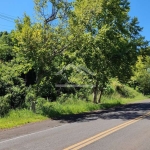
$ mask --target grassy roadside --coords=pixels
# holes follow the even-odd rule
[[[121,105],[129,103],[146,99],[148,97],[146,97],[142,95],[138,95],[137,97],[133,98],[116,98],[112,97],[112,98],[107,97],[103,97],[102,103],[100,104],[95,104],[91,102],[88,102],[80,100],[71,100],[64,103],[57,102],[49,103],[45,103],[43,107],[44,116],[45,114],[47,117],[54,118],[60,117],[64,115],[75,114],[83,113],[84,112],[88,112],[92,111],[97,110],[107,109],[112,107]]]
[[[95,104],[89,101],[82,100],[74,97],[67,98],[64,102],[57,101],[55,102],[44,102],[46,103],[42,105],[42,115],[38,114],[36,114],[30,111],[25,109],[19,110],[11,110],[4,118],[0,118],[0,129],[6,129],[19,126],[22,125],[33,122],[37,122],[40,121],[45,120],[49,117],[52,118],[59,117],[64,115],[73,114],[77,114],[85,112],[89,112],[91,111],[105,109],[116,106],[133,102],[146,99],[147,97],[144,96],[136,91],[132,89],[129,89],[130,92],[134,95],[136,95],[134,97],[130,97],[130,96],[127,98],[123,97],[119,94],[115,92],[114,94],[106,96],[106,95],[102,97],[102,103],[100,104]],[[90,99],[92,99],[91,96]]]
[[[15,127],[26,124],[28,123],[41,121],[47,119],[47,117],[37,114],[35,114],[32,112],[28,110],[24,109],[20,110],[11,110],[4,118],[0,118],[0,129],[6,129]]]

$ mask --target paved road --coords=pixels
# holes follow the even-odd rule
[[[67,150],[71,149],[78,150],[76,149],[91,150],[150,150],[150,100],[145,100],[145,101],[127,105],[120,107],[108,110],[110,111],[102,111],[74,116],[70,116],[60,119],[62,120],[48,121],[44,122],[46,123],[33,124],[29,126],[30,128],[26,127],[26,126],[19,128],[4,131],[0,131],[0,150],[63,150]],[[30,127],[32,130],[31,132]]]

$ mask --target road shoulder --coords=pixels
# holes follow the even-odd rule
[[[61,126],[61,125],[65,123],[63,122],[62,122],[58,120],[59,121],[55,120],[48,119],[40,122],[32,123],[31,123],[21,126],[9,129],[0,129],[0,141],[8,139],[13,138],[24,135],[33,133],[45,130],[59,126]]]

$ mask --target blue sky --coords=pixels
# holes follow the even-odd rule
[[[25,12],[33,18],[33,17],[35,14],[34,9],[34,5],[33,0],[1,0],[0,5],[0,31],[4,31],[5,30],[9,31],[12,29],[14,29],[14,23],[13,19],[19,17],[21,19],[24,13]],[[150,41],[150,19],[149,14],[150,4],[150,0],[129,0],[131,4],[130,3],[131,9],[129,15],[132,17],[137,17],[138,19],[140,24],[139,25],[144,28],[142,33],[141,33],[144,37],[145,35],[146,40]]]

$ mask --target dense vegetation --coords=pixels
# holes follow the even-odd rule
[[[67,4],[63,2],[58,3],[52,2],[58,10],[54,17],[55,26],[46,18],[47,14],[43,14],[42,10],[48,7],[48,0],[35,0],[35,8],[40,20],[39,22],[33,23],[29,16],[25,15],[21,20],[16,20],[16,28],[10,32],[0,32],[0,115],[5,116],[14,110],[23,109],[23,110],[30,109],[37,113],[46,115],[50,117],[59,116],[63,114],[71,114],[103,108],[110,107],[112,100],[114,105],[125,103],[125,98],[134,99],[137,95],[142,97],[136,90],[145,94],[150,94],[150,60],[148,43],[141,34],[142,29],[138,24],[138,18],[132,18],[128,15],[130,8],[128,0],[99,0],[95,1],[91,0],[77,0],[72,3]]]

